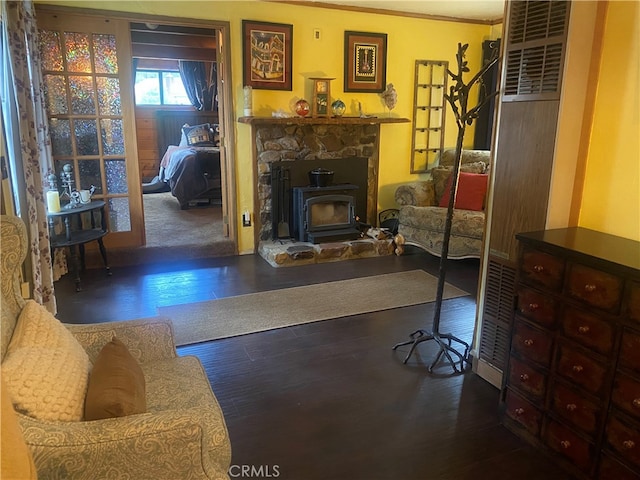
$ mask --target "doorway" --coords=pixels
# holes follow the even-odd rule
[[[131,24],[136,23],[151,26],[147,31],[152,32],[155,25],[179,32],[189,28],[208,30],[214,54],[209,60],[217,64],[215,75],[217,87],[217,124],[219,143],[219,168],[220,184],[217,231],[225,243],[225,255],[237,253],[237,227],[225,219],[236,218],[235,194],[234,138],[230,64],[225,66],[223,59],[230,59],[230,24],[223,21],[175,18],[117,12],[92,11],[69,7],[37,5],[38,22],[43,28],[53,31],[88,32],[89,44],[95,46],[87,65],[101,65],[101,53],[107,50],[95,47],[104,34],[112,36],[107,38],[115,45],[111,59],[118,68],[117,78],[120,86],[120,102],[122,113],[122,134],[125,140],[124,155],[104,149],[110,139],[109,131],[101,127],[112,115],[104,121],[96,113],[96,136],[98,140],[97,153],[73,150],[71,158],[77,176],[75,184],[84,185],[81,175],[88,165],[98,164],[102,191],[97,194],[107,197],[114,206],[109,209],[118,213],[118,228],[123,231],[110,231],[105,240],[110,255],[110,263],[123,265],[163,259],[162,252],[149,256],[149,260],[141,260],[145,255],[145,234],[142,185],[144,179],[141,174],[144,160],[142,145],[144,137],[139,128],[146,120],[136,115],[133,94],[135,54],[131,47]],[[102,114],[103,106],[100,100],[106,89],[95,86],[99,79],[92,82],[97,112]],[[196,233],[181,226],[179,233],[170,236],[187,240]],[[175,51],[181,43],[180,33],[175,33],[173,45],[164,45],[164,51]],[[162,159],[157,142],[151,155],[158,164]],[[121,168],[108,170],[111,164],[126,166],[126,182]],[[108,188],[114,179],[119,181],[120,189]],[[161,56],[147,53],[147,57],[160,59],[169,56],[165,53]],[[65,92],[73,98],[75,90],[65,87]],[[87,264],[92,266],[93,250],[87,257]],[[148,41],[142,41],[142,48],[148,50]],[[116,73],[103,74],[110,80]],[[183,249],[187,256],[194,253]],[[196,47],[188,47],[193,51],[201,47]],[[125,225],[121,219],[129,220]],[[67,157],[59,158],[68,162]],[[82,115],[73,113],[81,119]],[[68,116],[72,113],[62,112]]]

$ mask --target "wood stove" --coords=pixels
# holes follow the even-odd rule
[[[356,226],[356,193],[359,187],[351,184],[342,184],[323,187],[293,187],[293,235],[296,240],[314,243],[320,243],[349,240],[359,238],[360,232]]]

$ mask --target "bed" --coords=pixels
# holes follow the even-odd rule
[[[159,174],[159,180],[168,186],[172,194],[179,202],[181,209],[187,209],[191,201],[206,200],[217,203],[221,201],[220,147],[208,146],[173,146],[168,147],[161,163]]]
[[[219,137],[219,128],[217,123],[206,122],[207,119],[217,120],[217,116],[208,111],[206,117],[201,114],[205,112],[171,112],[162,116],[160,111],[157,119],[159,151],[165,152],[161,160],[158,175],[149,183],[143,184],[143,193],[170,191],[179,203],[182,209],[188,209],[191,202],[205,200],[210,204],[214,202],[220,204],[222,200]],[[196,121],[205,122],[194,125],[184,120]]]

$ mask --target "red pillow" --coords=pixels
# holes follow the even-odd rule
[[[483,210],[484,203],[488,182],[488,174],[479,174],[464,172],[460,172],[458,182],[457,192],[455,204],[455,209],[460,209],[480,211]],[[452,176],[450,176],[447,185],[439,203],[439,207],[448,207],[450,192],[452,181]]]

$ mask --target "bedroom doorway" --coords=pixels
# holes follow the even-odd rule
[[[229,126],[229,118],[224,107],[231,100],[231,93],[226,91],[231,82],[223,82],[223,77],[228,73],[219,59],[231,57],[221,47],[230,43],[224,39],[229,35],[228,26],[199,21],[174,23],[144,17],[144,21],[131,22],[130,27],[136,98],[135,110],[139,164],[142,183],[146,249],[171,249],[184,252],[184,257],[229,255],[237,252],[235,228],[225,220],[236,216],[227,212],[235,210],[233,189],[229,177],[232,173],[227,145]],[[211,133],[210,142],[192,147],[197,150],[212,150],[209,152],[197,152],[198,158],[186,156],[184,125],[206,125]],[[198,70],[202,74],[195,79],[185,78],[185,70]],[[196,166],[182,162],[179,172],[174,168],[177,154],[183,162],[194,160]],[[149,84],[157,87],[149,89]]]

